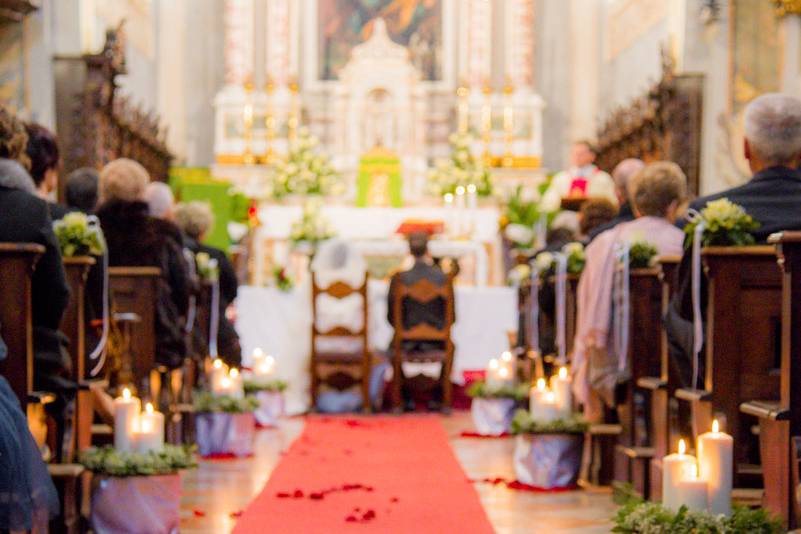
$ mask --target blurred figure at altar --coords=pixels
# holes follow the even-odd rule
[[[203,244],[203,241],[214,224],[214,215],[209,204],[201,201],[192,201],[179,204],[174,208],[174,220],[179,229],[183,232],[185,245],[193,254],[204,253],[216,261],[219,269],[219,283],[220,289],[219,316],[220,320],[217,341],[219,355],[230,366],[239,366],[241,362],[241,348],[239,339],[233,324],[229,318],[235,316],[233,308],[239,285],[233,265],[225,252],[217,248]]]
[[[563,199],[603,198],[609,200],[614,206],[618,205],[614,182],[609,174],[601,170],[594,164],[597,154],[593,145],[589,141],[584,140],[573,143],[570,159],[571,164],[570,168],[555,175],[550,185],[544,194],[541,204],[542,211],[551,212],[557,211],[561,208]]]
[[[630,180],[628,188],[635,219],[617,226],[599,235],[586,249],[586,264],[577,288],[577,319],[573,358],[574,390],[578,400],[585,406],[585,414],[593,423],[602,420],[603,407],[615,408],[617,384],[626,380],[626,354],[615,354],[614,330],[612,326],[615,272],[618,261],[618,245],[640,241],[645,241],[656,247],[657,255],[678,255],[682,253],[684,233],[674,225],[687,192],[687,179],[679,166],[671,162],[656,162],[645,167]]]

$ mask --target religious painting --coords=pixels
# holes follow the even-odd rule
[[[24,61],[25,57],[22,46],[23,38],[23,24],[0,22],[0,104],[7,106],[15,110],[23,109],[25,105]]]
[[[731,3],[733,25],[731,36],[732,40],[731,77],[731,108],[734,114],[739,113],[754,97],[767,92],[775,92],[780,90],[781,67],[781,44],[780,19],[776,17],[774,5],[770,2],[739,1]]]
[[[411,60],[426,81],[441,81],[443,76],[442,60],[443,32],[442,0],[318,0],[318,76],[320,80],[336,80],[340,71],[349,60],[352,48],[370,37],[375,19],[382,18],[386,21],[388,31],[393,41],[409,49]]]

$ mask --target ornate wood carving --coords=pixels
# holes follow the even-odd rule
[[[646,161],[667,160],[676,162],[686,173],[690,192],[697,195],[699,188],[703,86],[704,78],[701,74],[675,74],[673,63],[666,54],[662,54],[663,71],[662,78],[643,95],[635,100],[627,107],[616,110],[607,119],[598,131],[598,163],[601,168],[611,171],[618,162],[628,157],[637,157]]]
[[[138,161],[147,169],[154,180],[166,181],[172,156],[166,144],[166,129],[161,127],[158,115],[147,111],[132,102],[130,98],[119,93],[116,78],[126,73],[125,52],[126,41],[122,24],[115,29],[107,30],[104,49],[96,54],[87,54],[80,57],[57,58],[57,62],[62,62],[62,70],[57,66],[57,87],[62,93],[58,99],[58,133],[64,149],[64,171],[68,172],[83,166],[99,168],[115,158],[127,157]],[[80,85],[76,87],[75,79],[83,80]]]
[[[26,15],[36,10],[40,7],[40,0],[0,0],[0,21],[21,22]]]

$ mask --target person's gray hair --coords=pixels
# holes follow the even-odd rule
[[[0,186],[12,189],[21,190],[31,194],[35,194],[35,186],[32,178],[26,169],[17,160],[6,159],[2,158],[0,161]]]
[[[144,195],[149,208],[150,216],[158,218],[163,218],[167,216],[174,207],[174,196],[170,187],[166,184],[162,182],[151,182],[146,187]]]
[[[666,161],[657,161],[649,164],[631,178],[629,185],[630,201],[635,209],[643,216],[665,217],[671,204],[679,204],[685,199],[687,192],[687,182],[686,175],[677,163]]]
[[[634,175],[645,167],[645,163],[641,160],[637,158],[626,158],[618,163],[612,172],[612,177],[617,188],[622,192],[625,197],[628,193],[628,182]]]
[[[767,165],[772,166],[791,163],[801,155],[801,100],[791,95],[776,93],[769,93],[760,96],[751,101],[746,107],[744,115],[744,133],[752,152]]]
[[[175,223],[185,234],[194,239],[198,239],[210,229],[214,223],[214,215],[209,203],[201,201],[191,201],[180,203],[176,206],[174,215],[175,219]]]

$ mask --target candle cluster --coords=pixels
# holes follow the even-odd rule
[[[248,380],[261,385],[267,384],[274,379],[275,369],[275,358],[270,355],[265,355],[261,348],[256,348],[251,355],[251,370],[248,375]]]
[[[508,385],[513,385],[515,381],[516,369],[516,362],[511,352],[506,351],[502,354],[500,359],[491,358],[486,371],[486,382],[488,386],[497,387],[502,387]]]
[[[454,193],[446,193],[443,197],[443,203],[445,208],[449,211],[447,223],[451,234],[458,236],[468,235],[472,232],[474,224],[470,211],[477,209],[478,205],[478,192],[476,184],[470,184],[466,187],[461,185],[457,186]]]
[[[550,377],[550,387],[544,378],[538,378],[535,386],[531,388],[529,396],[529,407],[532,418],[541,422],[546,423],[561,419],[570,418],[572,411],[571,378],[566,367],[561,367],[558,372]]]
[[[125,388],[120,397],[114,399],[114,445],[117,450],[123,452],[132,452],[145,453],[153,451],[157,452],[162,450],[164,445],[164,438],[165,420],[163,414],[155,410],[151,403],[147,403],[144,413],[141,409],[141,403],[140,399],[132,395],[129,389]]]
[[[715,515],[731,515],[731,497],[733,470],[733,437],[720,431],[719,424],[716,419],[712,426],[712,431],[705,433],[698,437],[697,446],[698,457],[687,454],[685,440],[679,440],[678,453],[668,455],[662,459],[663,473],[663,504],[667,509],[678,510],[682,505],[693,511],[707,511]]]
[[[218,396],[229,396],[235,398],[244,398],[244,386],[243,377],[237,368],[229,368],[221,359],[215,359],[212,364],[209,383],[211,394]]]

